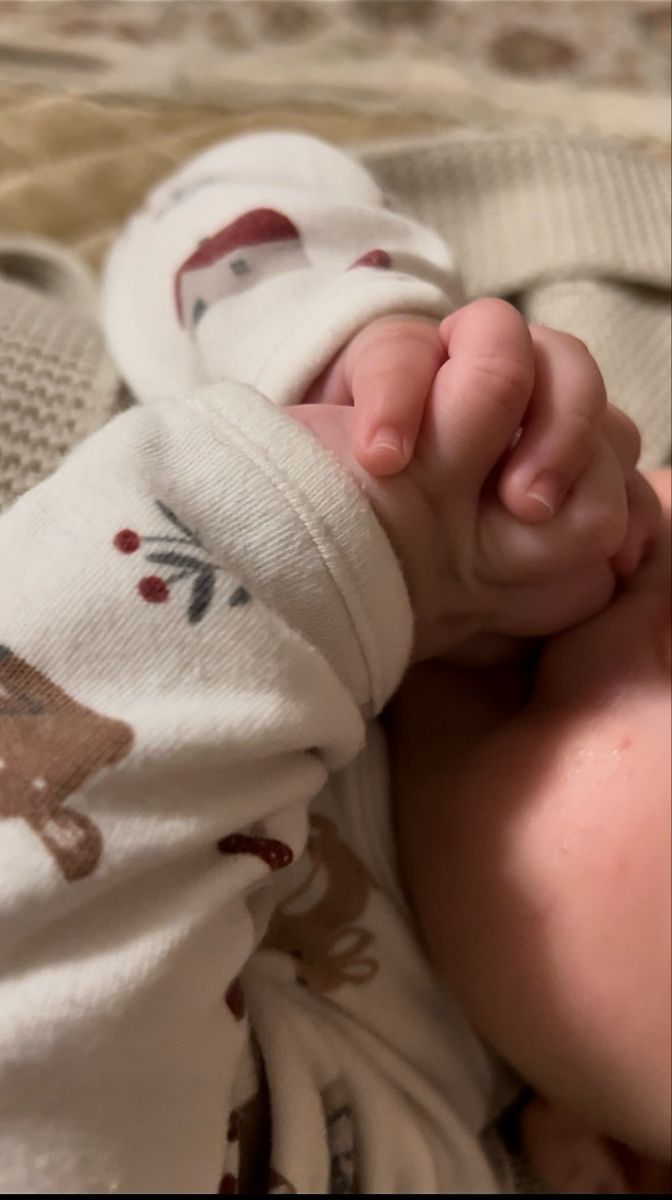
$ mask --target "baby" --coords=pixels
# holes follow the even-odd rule
[[[0,790],[3,936],[0,982],[0,1178],[4,1192],[497,1192],[498,1185],[478,1139],[497,1104],[497,1072],[453,999],[445,996],[422,952],[398,880],[389,816],[385,745],[373,718],[394,692],[408,663],[442,655],[472,662],[510,653],[511,640],[557,630],[595,613],[639,564],[658,527],[654,495],[635,470],[639,443],[630,422],[606,406],[599,372],[579,342],[526,325],[510,307],[490,300],[456,311],[448,252],[436,238],[385,207],[372,181],[343,155],[309,139],[275,134],[218,147],[155,192],[113,251],[103,300],[111,344],[140,404],[78,448],[55,474],[2,517]]]
[[[394,704],[392,746],[401,860],[425,941],[439,972],[458,993],[475,1025],[498,1051],[556,1105],[537,1102],[524,1114],[523,1133],[529,1155],[555,1192],[669,1192],[670,1173],[644,1160],[670,1160],[670,1038],[671,858],[670,835],[670,471],[664,471],[655,480],[667,516],[656,553],[621,590],[608,609],[577,628],[547,640],[534,668],[515,667],[479,675],[433,664],[411,672]],[[626,1144],[633,1153],[626,1153],[607,1138]]]

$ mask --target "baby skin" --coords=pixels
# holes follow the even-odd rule
[[[392,742],[398,835],[402,869],[428,953],[486,1041],[540,1094],[523,1112],[520,1133],[529,1158],[553,1191],[568,1193],[668,1193],[670,1188],[671,1010],[670,750],[670,471],[654,478],[666,518],[655,553],[623,584],[608,608],[580,626],[547,640],[533,668],[470,672],[432,663],[411,672],[395,703]]]
[[[310,388],[303,404],[286,409],[342,461],[369,497],[401,560],[416,616],[415,661],[444,656],[452,661],[490,661],[508,650],[511,638],[544,636],[582,620],[606,605],[618,580],[636,569],[656,528],[658,505],[653,492],[636,470],[640,439],[630,420],[607,403],[601,374],[586,347],[571,336],[530,325],[507,303],[488,298],[463,307],[440,323],[408,316],[382,318],[363,329]]]
[[[515,310],[498,300],[482,300],[437,323],[410,317],[384,318],[360,332],[290,413],[335,452],[365,490],[400,556],[416,613],[415,662],[442,657],[454,665],[413,671],[394,708],[393,755],[402,863],[427,949],[487,1041],[544,1095],[527,1108],[522,1125],[531,1159],[550,1184],[563,1192],[655,1190],[669,1146],[669,881],[665,868],[665,729],[669,727],[669,676],[665,676],[666,607],[660,596],[670,578],[659,551],[645,562],[658,536],[660,509],[654,490],[636,470],[640,439],[631,421],[608,404],[598,367],[580,341],[546,328],[528,326]],[[531,701],[529,668],[505,667],[486,678],[455,665],[494,662],[526,644],[520,641],[572,627],[576,629],[549,642],[539,662]],[[609,723],[613,692],[627,681],[623,711]],[[642,735],[633,752],[633,730]]]

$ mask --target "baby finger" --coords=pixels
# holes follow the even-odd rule
[[[499,484],[500,499],[513,514],[522,520],[532,522],[548,521],[557,513],[567,493],[579,477],[593,455],[602,432],[603,415],[606,408],[606,394],[603,380],[597,365],[584,344],[572,336],[543,327],[531,326],[535,357],[535,382],[531,400],[525,415],[520,438],[503,468]]]

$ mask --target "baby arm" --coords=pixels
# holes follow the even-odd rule
[[[327,776],[358,752],[363,736],[362,707],[379,708],[397,683],[411,644],[407,593],[385,536],[350,480],[299,430],[250,390],[223,385],[179,403],[127,413],[78,449],[55,476],[18,502],[0,521],[2,564],[0,680],[0,825],[2,948],[0,955],[0,1181],[3,1191],[214,1193],[222,1170],[229,1107],[248,1032],[239,974],[263,933],[264,891],[305,844],[308,803]]]

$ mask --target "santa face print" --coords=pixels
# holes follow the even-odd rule
[[[175,277],[175,303],[178,320],[183,327],[193,333],[209,308],[220,301],[239,294],[278,274],[310,266],[296,226],[284,215],[272,209],[257,209],[244,214],[210,237],[203,240],[194,252],[179,268]]]

